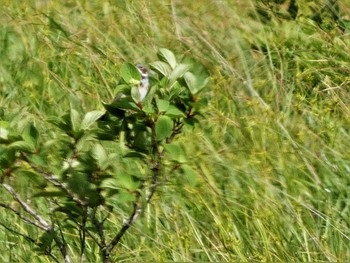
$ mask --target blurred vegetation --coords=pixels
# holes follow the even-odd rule
[[[183,167],[165,176],[152,202],[137,223],[133,226],[115,251],[114,259],[122,261],[277,261],[285,262],[304,261],[336,261],[345,262],[350,260],[350,222],[349,179],[350,163],[349,112],[350,55],[349,20],[350,4],[345,1],[211,1],[207,0],[139,1],[18,1],[2,0],[0,38],[0,120],[10,122],[12,128],[21,131],[31,121],[48,139],[53,139],[53,126],[47,125],[47,118],[54,116],[61,116],[73,102],[83,112],[103,109],[102,103],[113,99],[119,79],[118,70],[123,62],[144,63],[156,60],[156,52],[159,47],[167,47],[179,56],[185,55],[203,64],[211,74],[210,88],[204,91],[209,103],[204,110],[205,114],[196,128],[185,130],[183,135],[177,142],[184,147],[187,158]],[[40,236],[34,229],[20,221],[13,214],[1,213],[0,223],[3,228],[0,233],[1,260],[5,262],[51,262],[48,257],[33,252],[33,246],[23,238],[5,231],[8,226],[24,233]],[[39,183],[19,173],[11,179],[24,198],[39,210],[48,210],[48,201],[32,201],[33,187]],[[134,170],[141,174],[145,172],[139,164],[118,156],[115,160],[121,171]],[[90,246],[86,252],[86,262],[98,261],[97,247]],[[12,199],[1,188],[1,203]],[[73,255],[79,246],[72,239],[69,248]],[[47,157],[55,159],[56,154],[54,144]],[[119,226],[123,223],[116,217],[113,222]]]

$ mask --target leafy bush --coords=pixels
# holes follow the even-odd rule
[[[185,61],[178,62],[172,52],[166,49],[160,49],[158,53],[159,60],[148,65],[153,70],[151,87],[145,99],[141,101],[138,88],[141,78],[140,73],[134,65],[126,62],[120,69],[121,80],[116,90],[125,94],[122,98],[111,103],[104,103],[105,111],[92,111],[85,113],[72,97],[70,108],[62,117],[50,117],[45,123],[55,127],[41,132],[34,123],[28,123],[23,130],[16,128],[3,114],[0,126],[0,158],[1,184],[16,203],[15,207],[8,203],[0,203],[2,207],[42,233],[38,241],[34,235],[24,234],[8,226],[7,230],[35,244],[38,252],[48,255],[54,260],[60,263],[59,252],[66,262],[71,262],[70,252],[68,248],[67,235],[74,235],[79,245],[80,258],[83,258],[88,242],[96,243],[103,262],[109,262],[112,251],[129,228],[140,215],[155,193],[164,172],[177,168],[186,160],[181,146],[174,141],[175,137],[180,134],[185,125],[192,126],[198,121],[197,117],[205,103],[200,94],[210,80],[202,66]],[[18,192],[18,182],[24,179],[34,190],[33,201],[24,200]],[[119,229],[108,221],[112,216],[118,216],[125,221]],[[115,165],[120,158],[131,159],[128,163],[130,169],[124,169]],[[136,165],[143,165],[143,173],[137,172]],[[40,203],[45,203],[49,209],[38,209]]]

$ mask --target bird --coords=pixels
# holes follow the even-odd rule
[[[141,74],[141,80],[139,86],[140,99],[142,102],[146,96],[148,92],[149,88],[149,80],[148,69],[144,66],[141,64],[137,64],[136,66],[139,71]]]

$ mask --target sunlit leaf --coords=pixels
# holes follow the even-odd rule
[[[164,76],[168,77],[172,71],[171,67],[166,63],[161,61],[157,61],[155,62],[149,64],[149,65],[151,69],[159,73]]]
[[[19,151],[23,152],[30,153],[34,151],[34,149],[33,145],[27,142],[23,141],[17,141],[12,143],[7,147],[12,150]]]
[[[138,87],[137,86],[133,86],[131,89],[131,96],[135,103],[136,101],[136,103],[140,102],[141,95]]]
[[[91,125],[95,123],[104,113],[105,112],[99,111],[92,111],[87,113],[86,113],[81,124],[80,128],[84,130],[88,129]]]
[[[139,71],[136,66],[130,63],[124,63],[120,69],[120,75],[123,80],[127,83],[133,84],[138,83],[141,81],[141,75]]]
[[[160,60],[161,60],[168,63],[173,69],[175,68],[177,64],[175,56],[171,51],[165,48],[160,48],[157,54]]]
[[[119,190],[121,188],[118,184],[118,183],[115,178],[110,178],[103,180],[101,184],[100,185],[101,188],[106,188],[110,189]]]
[[[100,185],[101,188],[107,188],[117,190],[121,189],[136,190],[139,186],[140,185],[139,181],[135,179],[136,178],[131,175],[127,174],[123,173],[125,174],[118,174],[118,177],[116,178],[108,178],[102,181],[102,182]]]
[[[195,75],[194,75],[190,72],[186,72],[184,75],[184,79],[187,85],[187,86],[192,94],[196,94],[197,92],[197,81]]]
[[[0,127],[0,142],[3,141],[7,141],[9,132],[8,131],[6,128]]]
[[[106,161],[108,156],[105,150],[101,144],[97,143],[95,143],[93,148],[92,151],[93,158],[96,160],[100,167],[102,166],[102,163]]]
[[[22,135],[22,136],[24,140],[25,141],[30,144],[35,148],[37,148],[38,144],[39,137],[39,133],[35,126],[31,123],[26,126]]]
[[[70,112],[70,119],[72,127],[72,131],[75,132],[79,131],[78,130],[78,126],[79,127],[81,119],[79,114],[76,110],[72,108]]]
[[[175,68],[171,73],[169,77],[169,78],[171,85],[179,78],[183,76],[190,68],[190,65],[186,64],[178,64]]]

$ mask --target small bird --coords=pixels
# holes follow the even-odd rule
[[[141,64],[137,64],[136,66],[141,74],[141,81],[139,85],[140,98],[141,102],[146,96],[148,92],[149,86],[149,80],[148,69]]]

